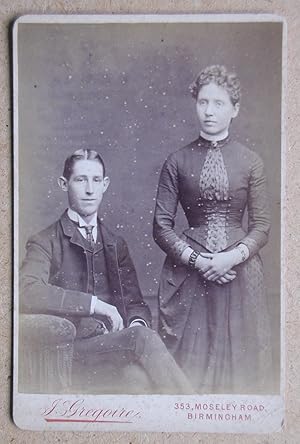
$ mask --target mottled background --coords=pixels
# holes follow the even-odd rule
[[[300,318],[299,279],[300,240],[298,228],[300,224],[299,170],[300,158],[299,142],[300,138],[299,115],[300,29],[299,0],[254,0],[250,2],[239,0],[204,0],[200,3],[193,0],[154,0],[147,2],[132,0],[64,0],[2,0],[0,7],[0,59],[2,68],[0,72],[0,107],[2,124],[0,128],[0,148],[1,152],[0,175],[1,260],[0,276],[1,280],[0,331],[2,348],[0,358],[0,395],[1,441],[5,443],[58,443],[62,442],[75,443],[105,443],[109,442],[128,443],[163,443],[258,444],[297,444],[300,439],[300,354],[299,350]],[[9,24],[19,15],[27,13],[43,14],[48,13],[183,13],[275,13],[285,17],[288,27],[286,61],[285,66],[287,73],[285,84],[285,109],[286,149],[284,153],[284,159],[286,166],[286,196],[284,204],[283,245],[282,257],[284,266],[285,336],[286,375],[285,379],[286,413],[283,433],[267,435],[237,435],[186,433],[126,433],[26,432],[18,430],[10,419],[11,343],[11,320],[12,296],[11,288],[12,266],[11,225],[12,227],[11,206],[12,185],[11,180],[11,161],[12,153],[11,144],[13,132],[11,127],[10,48],[9,43],[10,39]],[[254,133],[249,131],[249,137],[253,137]],[[263,59],[255,68],[259,69]],[[192,107],[191,114],[196,123]],[[178,138],[176,147],[182,142]],[[266,43],[261,40],[261,47]]]
[[[164,254],[154,243],[152,236],[152,224],[158,175],[167,155],[198,137],[199,127],[195,110],[195,102],[189,93],[189,86],[200,69],[210,64],[222,64],[237,71],[241,78],[242,90],[241,112],[232,125],[232,136],[258,152],[265,162],[269,185],[272,214],[272,230],[268,246],[263,251],[266,274],[266,283],[273,323],[273,331],[276,372],[279,368],[280,227],[281,71],[281,50],[282,28],[281,23],[204,24],[172,24],[42,24],[20,24],[18,34],[19,55],[20,219],[21,258],[24,253],[23,245],[29,235],[38,231],[56,220],[66,207],[66,195],[58,188],[57,177],[61,174],[65,158],[76,149],[84,147],[99,149],[105,159],[111,182],[99,214],[109,226],[126,238],[136,266],[143,293],[148,298],[155,315],[158,285]],[[185,225],[185,219],[180,217],[178,229]]]

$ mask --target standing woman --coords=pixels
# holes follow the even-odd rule
[[[257,154],[236,141],[231,140],[229,132],[232,120],[238,115],[240,103],[240,83],[236,74],[228,72],[224,66],[213,65],[200,72],[191,88],[192,95],[196,100],[196,109],[200,124],[200,135],[198,139],[169,156],[163,167],[159,182],[154,221],[154,239],[167,255],[162,272],[159,293],[159,332],[164,341],[199,393],[259,393],[268,392],[271,375],[271,343],[262,265],[259,250],[267,243],[270,224],[265,174],[262,160]],[[178,202],[182,205],[189,226],[181,236],[176,235],[174,228]],[[246,230],[241,226],[246,206],[248,211],[248,225]]]

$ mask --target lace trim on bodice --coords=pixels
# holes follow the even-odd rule
[[[229,183],[228,176],[223,157],[220,147],[225,143],[223,143],[205,141],[208,146],[206,157],[200,174],[199,186],[201,198],[207,200],[214,201],[227,201],[229,198]],[[226,225],[224,216],[218,212],[212,213],[208,219],[208,230],[206,243],[206,247],[209,251],[214,252],[220,251],[226,248],[227,244]]]

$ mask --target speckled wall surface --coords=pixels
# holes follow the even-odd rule
[[[103,156],[111,183],[98,213],[106,224],[127,240],[137,271],[143,294],[151,299],[151,306],[157,307],[158,284],[165,254],[155,244],[152,235],[152,223],[159,172],[167,156],[198,137],[199,127],[195,110],[195,102],[190,93],[189,86],[200,69],[210,64],[219,63],[236,70],[241,79],[242,91],[241,110],[231,129],[231,136],[260,154],[266,166],[272,217],[272,228],[267,247],[262,250],[266,280],[267,293],[271,309],[273,345],[276,356],[274,363],[274,373],[277,384],[279,371],[280,251],[280,159],[281,48],[282,27],[280,23],[233,23],[108,24],[25,24],[19,24],[18,33],[19,110],[20,238],[20,259],[24,258],[24,244],[30,235],[36,233],[58,219],[66,207],[66,196],[57,186],[57,177],[61,174],[64,160],[74,150],[83,147],[95,147]],[[187,226],[186,221],[177,218],[177,231]]]
[[[296,209],[300,199],[297,195],[297,168],[300,160],[297,151],[298,128],[297,91],[299,87],[299,47],[296,43],[299,39],[299,17],[297,1],[259,1],[247,2],[235,1],[213,2],[209,1],[199,2],[186,1],[168,2],[145,2],[144,6],[139,2],[130,1],[126,2],[63,2],[27,1],[14,2],[2,1],[0,8],[2,24],[0,37],[1,77],[1,109],[2,121],[0,142],[2,155],[1,170],[1,235],[2,244],[1,267],[1,302],[0,314],[1,318],[0,331],[2,341],[1,368],[1,388],[0,415],[2,426],[0,433],[0,442],[21,443],[25,442],[38,443],[43,441],[51,443],[66,442],[90,442],[105,443],[109,442],[136,443],[166,442],[251,443],[297,443],[300,439],[299,405],[300,401],[299,384],[299,354],[298,350],[299,318],[298,283],[297,285],[299,239],[296,231],[300,214]],[[10,100],[8,31],[10,22],[19,15],[28,13],[106,13],[147,13],[188,12],[193,13],[216,12],[266,12],[279,14],[286,18],[288,26],[288,90],[286,96],[287,146],[286,155],[288,189],[284,239],[286,255],[286,274],[285,295],[286,299],[287,369],[287,403],[285,429],[283,433],[270,436],[237,436],[190,434],[147,434],[55,433],[51,432],[43,433],[22,432],[15,427],[9,418],[9,386],[11,370],[10,366],[11,326],[11,237],[7,235],[6,225],[11,223],[11,130],[10,114],[11,106]]]

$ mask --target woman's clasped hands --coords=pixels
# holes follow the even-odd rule
[[[232,269],[238,263],[235,251],[231,250],[233,251],[214,253],[207,253],[201,252],[197,258],[195,264],[195,268],[201,272],[203,276],[206,280],[215,282],[222,285],[230,282],[234,280],[237,276],[237,272]]]

